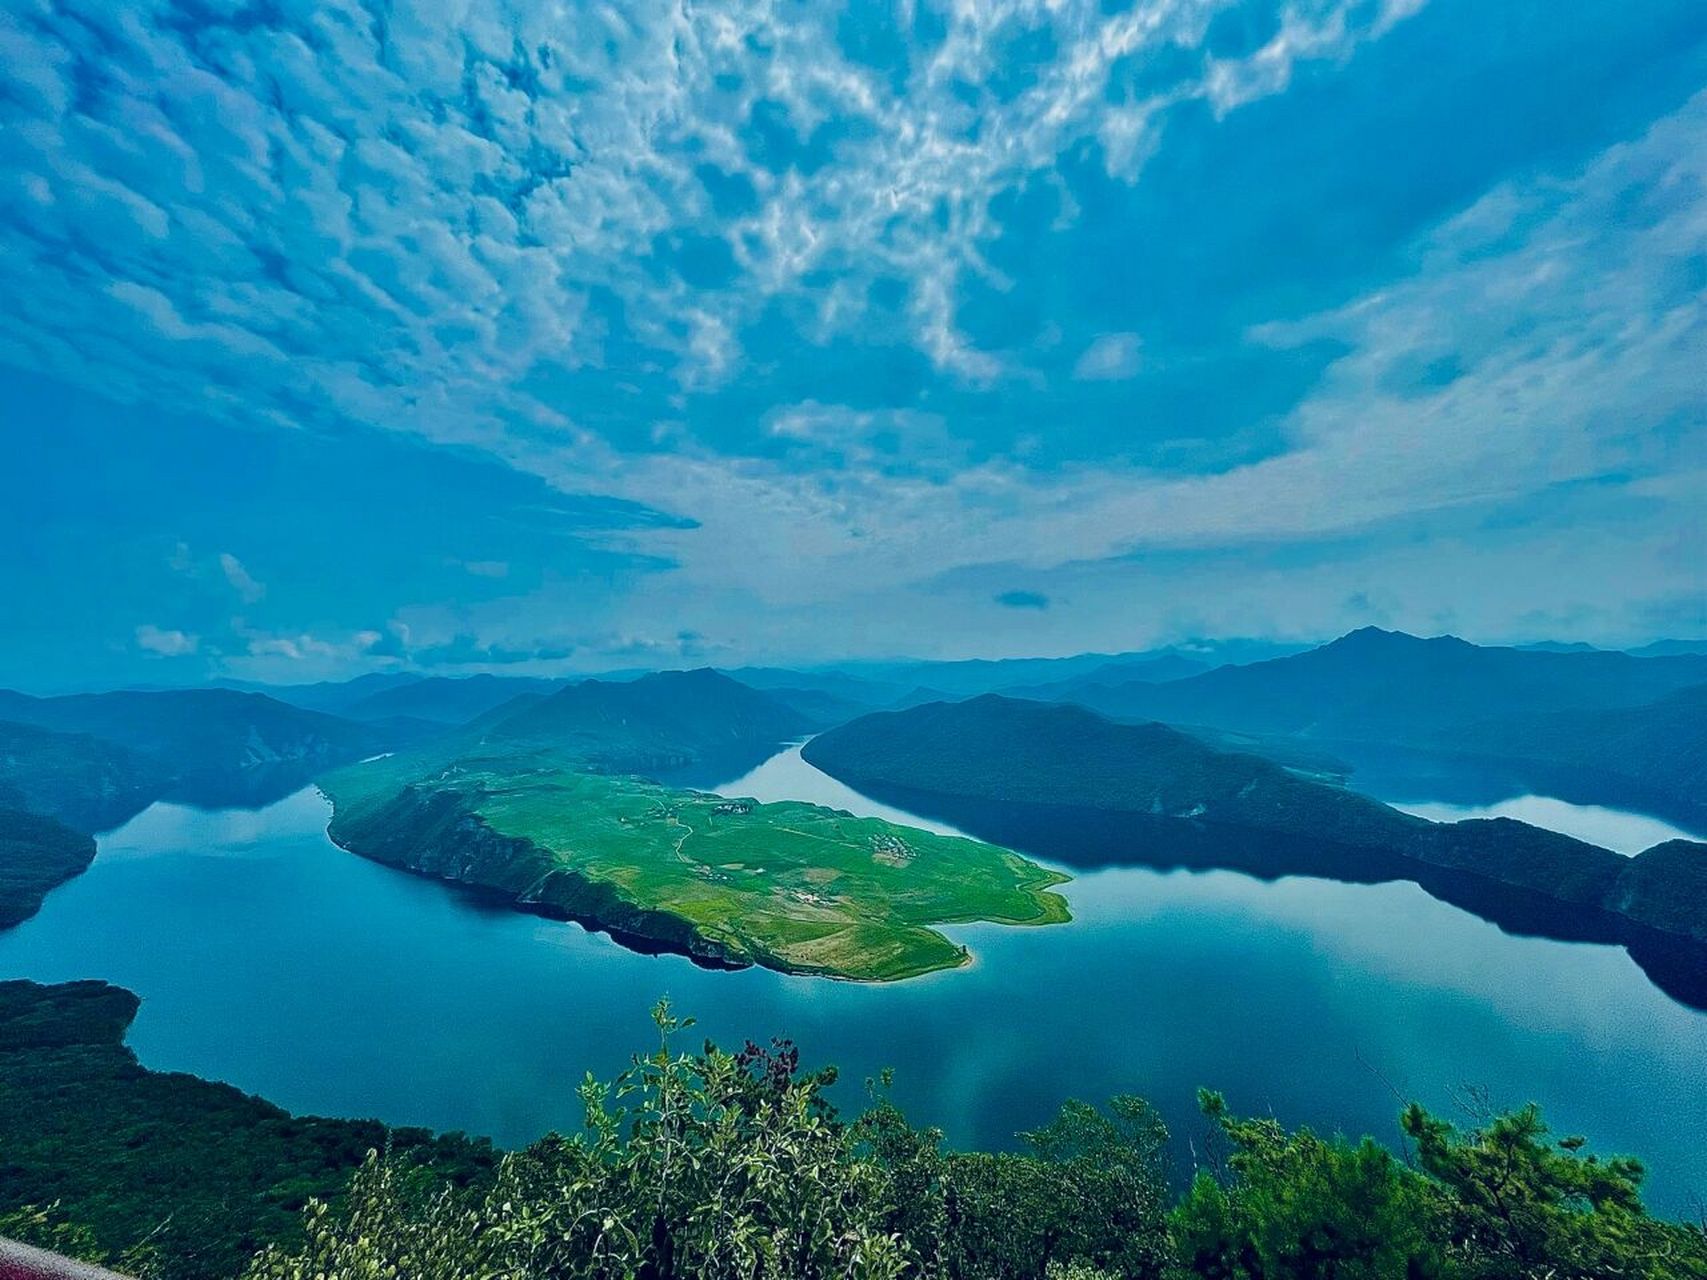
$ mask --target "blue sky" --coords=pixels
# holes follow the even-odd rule
[[[1494,640],[1552,637],[1618,643],[1706,631],[1707,10],[1698,1],[1146,0],[1142,3],[769,4],[10,0],[0,11],[0,382],[9,465],[0,469],[0,590],[14,614],[0,649],[0,682],[42,689],[100,680],[313,679],[389,665],[524,671],[879,655],[962,656],[1134,649],[1200,634],[1319,638],[1366,623]]]

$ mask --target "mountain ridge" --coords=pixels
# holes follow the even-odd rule
[[[1229,866],[1261,874],[1327,874],[1336,878],[1414,879],[1432,892],[1463,902],[1506,895],[1496,907],[1509,921],[1554,916],[1543,929],[1616,941],[1624,925],[1639,926],[1690,945],[1707,945],[1707,893],[1690,889],[1707,865],[1707,846],[1694,845],[1630,859],[1580,840],[1504,818],[1441,824],[1419,819],[1355,792],[1302,778],[1257,755],[1222,751],[1165,724],[1115,722],[1085,708],[992,696],[866,716],[811,739],[801,752],[808,762],[868,795],[950,822],[983,838],[1070,861],[1072,814],[1096,815],[1092,857],[1124,842],[1131,859],[1145,865]],[[1145,854],[1146,843],[1170,852]]]

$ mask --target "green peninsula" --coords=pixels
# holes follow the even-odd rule
[[[1049,890],[1067,878],[1004,849],[970,839],[941,836],[802,802],[761,803],[672,788],[634,776],[595,773],[557,749],[506,743],[478,746],[451,757],[421,753],[372,761],[337,771],[320,782],[335,807],[329,833],[340,846],[378,861],[492,892],[520,906],[578,921],[639,949],[679,952],[716,967],[759,965],[783,971],[871,981],[898,980],[967,963],[969,953],[935,926],[980,921],[1027,926],[1068,920],[1065,899]]]

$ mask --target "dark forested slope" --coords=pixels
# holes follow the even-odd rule
[[[0,807],[0,928],[12,927],[35,914],[48,891],[85,870],[95,855],[95,843],[91,837],[70,828],[52,818],[22,810]]]
[[[645,773],[744,748],[764,750],[811,730],[814,721],[777,699],[712,670],[660,672],[630,681],[587,681],[567,686],[542,699],[523,701],[512,714],[490,720],[481,730],[488,739],[545,741],[562,754],[578,758],[604,771]]]
[[[1707,939],[1707,893],[1700,892],[1700,846],[1685,842],[1630,859],[1575,839],[1504,818],[1441,824],[1418,819],[1341,787],[1310,781],[1258,756],[1218,750],[1164,724],[1119,724],[1082,708],[992,697],[867,716],[812,739],[802,753],[811,764],[879,798],[893,797],[999,842],[1017,818],[1032,851],[1069,856],[1051,845],[1051,827],[1068,830],[1072,812],[1104,814],[1097,837],[1143,862],[1156,847],[1198,864],[1236,866],[1262,874],[1302,872],[1373,878],[1407,876],[1460,900],[1477,898],[1475,885],[1502,886],[1573,908],[1577,918],[1540,924],[1596,936],[1599,916],[1616,915],[1691,941]],[[1028,821],[1027,809],[1052,818]]]
[[[83,733],[61,733],[31,725],[0,721],[0,803],[47,815],[81,831],[96,832],[116,826],[146,807],[168,787],[174,774],[171,767],[162,761]]]
[[[122,1042],[140,1004],[131,992],[94,981],[46,986],[16,980],[0,984],[0,1214],[33,1205],[88,1229],[101,1253],[115,1253],[142,1242],[172,1280],[233,1277],[258,1247],[301,1238],[300,1210],[309,1197],[336,1195],[369,1150],[389,1148],[410,1164],[431,1164],[458,1183],[480,1175],[494,1160],[489,1144],[363,1121],[300,1118],[231,1087],[182,1074],[148,1071]]]

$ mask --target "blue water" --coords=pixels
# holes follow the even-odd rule
[[[1398,803],[1393,807],[1438,822],[1505,817],[1566,834],[1631,857],[1658,844],[1677,839],[1700,840],[1700,836],[1663,820],[1603,806],[1572,803],[1550,797],[1526,794],[1489,804],[1427,803]]]
[[[130,1041],[146,1065],[228,1081],[295,1110],[481,1132],[513,1145],[578,1120],[573,1088],[586,1070],[609,1076],[651,1043],[647,1007],[665,993],[719,1043],[791,1035],[811,1062],[842,1066],[841,1099],[857,1104],[862,1080],[886,1065],[896,1068],[895,1096],[917,1120],[941,1126],[956,1145],[1009,1146],[1016,1131],[1045,1121],[1061,1098],[1138,1091],[1159,1104],[1184,1143],[1202,1130],[1191,1101],[1199,1084],[1224,1090],[1235,1107],[1299,1123],[1395,1138],[1398,1094],[1448,1109],[1463,1086],[1485,1087],[1498,1104],[1540,1100],[1563,1131],[1588,1133],[1600,1151],[1634,1151],[1649,1161],[1655,1205],[1682,1212],[1707,1182],[1707,1016],[1668,999],[1619,948],[1511,936],[1406,884],[1347,885],[1303,877],[1265,883],[1239,874],[1116,869],[1081,875],[1066,887],[1075,922],[1048,929],[956,929],[977,957],[969,968],[897,985],[868,986],[753,972],[705,972],[676,957],[642,957],[577,927],[478,904],[448,887],[382,868],[338,850],[325,839],[326,802],[310,789],[260,811],[201,811],[160,803],[103,840],[91,870],[51,894],[39,916],[0,937],[0,977],[112,980],[144,997]],[[789,795],[876,810],[787,752],[724,789],[768,799]]]

